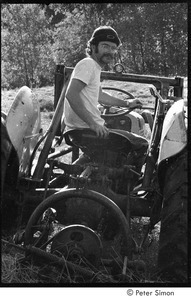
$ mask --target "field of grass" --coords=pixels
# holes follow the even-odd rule
[[[41,110],[42,120],[42,126],[45,132],[53,115],[54,97],[54,86],[48,86],[46,87],[38,88],[34,88],[33,90],[39,102]],[[145,105],[154,106],[154,100],[150,93],[149,88],[151,85],[127,82],[120,82],[115,81],[115,83],[112,81],[103,81],[102,86],[116,87],[124,90],[132,94],[136,98],[137,98]],[[13,90],[1,90],[1,111],[8,113],[10,107],[15,98],[16,94],[17,94],[19,89],[15,89]],[[187,78],[184,78],[184,97],[187,98]],[[120,97],[125,98],[124,94],[109,90],[108,92],[112,94]]]
[[[52,86],[48,86],[46,87],[38,88],[34,88],[33,91],[37,98],[39,102],[41,111],[42,119],[42,126],[45,131],[47,127],[47,123],[46,120],[47,120],[51,119],[53,114],[52,113],[54,109],[53,107],[54,105],[54,87]],[[115,87],[123,89],[127,91],[133,95],[136,98],[140,99],[143,103],[147,103],[150,100],[152,100],[152,98],[149,91],[149,87],[148,85],[132,83],[115,82],[115,83]],[[1,110],[5,112],[6,113],[8,113],[10,107],[15,98],[16,94],[18,93],[19,89],[16,89],[12,90],[2,90],[1,93]],[[107,91],[112,94],[117,96],[117,95],[122,98],[126,97],[126,95],[111,90]],[[104,81],[103,86],[108,86],[110,87],[114,86],[114,83],[111,81]]]
[[[24,258],[24,254],[16,249],[7,247],[5,243],[2,246],[2,274],[1,281],[3,284],[26,283],[45,283],[43,282],[58,283],[63,282],[63,276],[61,279],[59,274],[55,273],[49,276],[42,276],[43,271],[42,268],[24,264],[22,264],[22,259]],[[147,250],[141,254],[141,258],[145,261],[148,268],[144,276],[136,279],[136,282],[148,283],[153,282],[160,282],[159,278],[157,278],[155,272],[156,272],[157,254],[160,224],[157,224],[155,230],[149,236],[147,244]],[[42,123],[42,127],[44,132],[48,129],[53,115],[54,87],[50,86],[33,90],[40,104]],[[137,98],[141,100],[144,104],[148,103],[152,103],[152,98],[149,91],[149,87],[146,85],[119,82],[116,87],[124,89],[132,94]],[[1,110],[7,114],[18,91],[18,89],[13,90],[1,90]],[[142,236],[144,225],[147,221],[146,217],[141,219],[137,219],[135,223],[135,231],[138,238]],[[112,82],[106,82],[103,86],[112,86]],[[11,237],[2,235],[2,238],[11,240]]]

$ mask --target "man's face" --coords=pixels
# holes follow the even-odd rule
[[[94,48],[94,54],[98,63],[101,65],[103,65],[108,64],[112,62],[114,58],[114,55],[117,51],[117,45],[114,43],[106,41],[108,42],[99,42],[98,46]]]

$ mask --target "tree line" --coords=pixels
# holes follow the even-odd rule
[[[127,73],[132,73],[165,76],[187,76],[187,40],[188,36],[187,27],[187,16],[188,10],[187,3],[74,3],[59,3],[55,4],[2,4],[1,11],[1,50],[2,88],[13,88],[25,85],[32,87],[39,87],[53,84],[55,68],[57,64],[64,64],[72,68],[81,59],[85,56],[85,50],[87,42],[90,38],[92,33],[95,28],[101,25],[110,25],[117,31],[120,37],[122,44],[116,57],[114,62],[122,62]]]

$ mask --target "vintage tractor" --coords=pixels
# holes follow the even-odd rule
[[[128,281],[128,269],[144,272],[146,266],[143,261],[137,259],[148,235],[157,223],[161,222],[158,259],[158,271],[164,281],[184,283],[188,281],[187,274],[187,143],[187,107],[183,95],[183,79],[136,75],[117,72],[102,72],[102,81],[111,80],[113,85],[104,88],[124,93],[126,97],[134,97],[129,92],[115,87],[115,81],[144,83],[150,86],[151,97],[156,100],[152,111],[147,106],[147,110],[130,111],[121,108],[99,107],[110,131],[108,138],[97,138],[94,132],[89,129],[78,129],[65,132],[61,121],[65,95],[69,78],[73,69],[59,65],[56,70],[55,81],[55,112],[48,131],[43,134],[40,123],[40,112],[36,98],[28,87],[21,87],[7,116],[3,114],[2,137],[2,167],[2,224],[5,229],[14,227],[14,241],[22,246],[26,254],[26,259],[30,259],[34,262],[41,258],[56,265],[66,272],[69,268],[72,275],[83,274],[86,282],[99,282],[98,274],[105,271],[115,278],[122,274],[123,281]],[[149,221],[140,245],[132,235],[132,221],[134,217],[147,217]],[[61,150],[55,152],[56,146],[63,145]],[[69,163],[64,160],[66,156],[71,159]],[[40,145],[42,150],[38,151]]]

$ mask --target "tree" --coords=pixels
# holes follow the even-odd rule
[[[143,74],[148,74],[168,76],[175,74],[186,75],[187,69],[187,49],[186,45],[187,39],[187,5],[184,3],[142,3],[119,4],[111,3],[94,3],[86,4],[55,4],[56,9],[60,14],[63,10],[65,16],[62,22],[60,23],[55,31],[55,50],[58,61],[62,61],[69,66],[74,66],[78,60],[85,56],[84,51],[87,42],[95,28],[101,25],[112,25],[119,33],[122,42],[122,46],[120,50],[122,60],[125,66],[127,71]],[[60,57],[57,52],[57,48],[61,51]]]
[[[169,76],[177,75],[182,76],[187,76],[187,14],[188,8],[186,3],[57,3],[55,4],[3,4],[2,10],[2,85],[10,87],[18,87],[24,84],[31,86],[53,84],[55,64],[64,64],[72,67],[81,59],[85,56],[86,43],[90,38],[94,29],[101,25],[111,25],[119,34],[122,44],[119,51],[120,55],[116,58],[122,61],[127,72],[156,75]]]
[[[2,54],[3,66],[2,75],[4,84],[12,88],[26,85],[30,87],[38,85],[43,85],[52,82],[54,67],[54,63],[52,53],[52,30],[45,16],[44,9],[39,9],[39,4],[5,4],[2,9]]]
[[[162,3],[148,4],[148,3],[144,5],[145,16],[147,19],[147,28],[149,28],[148,33],[153,46],[151,47],[151,51],[146,50],[151,56],[147,63],[150,63],[152,57],[152,65],[153,67],[151,71],[164,76],[181,75],[187,75],[187,12],[188,8],[186,3]]]

